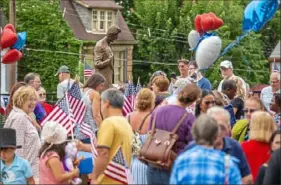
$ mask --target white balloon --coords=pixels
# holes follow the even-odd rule
[[[219,55],[222,47],[222,40],[217,36],[211,36],[201,41],[196,51],[196,60],[199,69],[206,69],[210,67],[215,61]]]
[[[188,36],[188,41],[190,48],[190,50],[193,50],[197,45],[200,39],[200,34],[195,30],[191,30]]]

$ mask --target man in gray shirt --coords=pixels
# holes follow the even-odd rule
[[[60,77],[59,78],[60,83],[58,84],[57,89],[57,98],[59,99],[63,98],[67,90],[71,88],[71,87],[74,82],[74,80],[70,78],[70,71],[69,67],[68,67],[64,65],[60,67],[55,75],[56,76]]]

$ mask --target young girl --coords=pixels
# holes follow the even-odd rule
[[[67,137],[67,132],[61,125],[56,122],[47,122],[44,126],[41,135],[41,137],[44,143],[39,153],[40,161],[40,184],[69,184],[70,180],[79,175],[79,169],[75,168],[72,172],[65,172],[62,162],[65,156],[65,149]]]

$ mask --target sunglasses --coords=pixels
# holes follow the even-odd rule
[[[177,67],[181,68],[184,68],[184,65],[180,65]]]
[[[215,104],[215,101],[205,101],[204,103],[207,105],[214,104]]]
[[[46,96],[46,93],[40,93],[39,96],[41,97]]]
[[[244,111],[243,109],[244,113],[249,113],[247,112],[252,113],[258,110],[259,109],[244,109]]]

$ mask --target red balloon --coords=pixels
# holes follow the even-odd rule
[[[11,29],[7,28],[5,29],[3,29],[1,40],[1,46],[4,50],[4,48],[12,47],[16,42],[18,38],[17,34],[12,31]]]
[[[195,18],[194,21],[195,28],[198,33],[202,33],[203,31],[201,27],[201,22],[200,24],[201,19],[201,15],[198,14]]]
[[[217,17],[213,12],[209,12],[208,15],[212,18],[214,22],[213,26],[211,30],[213,30],[215,25],[215,21],[217,18]]]
[[[9,29],[13,31],[15,34],[16,32],[16,31],[13,24],[8,24],[2,29]]]
[[[3,64],[11,64],[17,62],[22,57],[22,53],[16,49],[12,49],[10,50],[3,56],[2,61]]]
[[[206,31],[212,30],[212,29],[214,26],[215,22],[214,18],[209,15],[205,13],[201,16],[201,29],[202,27],[203,31],[208,32]]]
[[[216,18],[215,20],[215,24],[213,29],[217,29],[221,27],[224,23],[222,19],[220,18]]]

